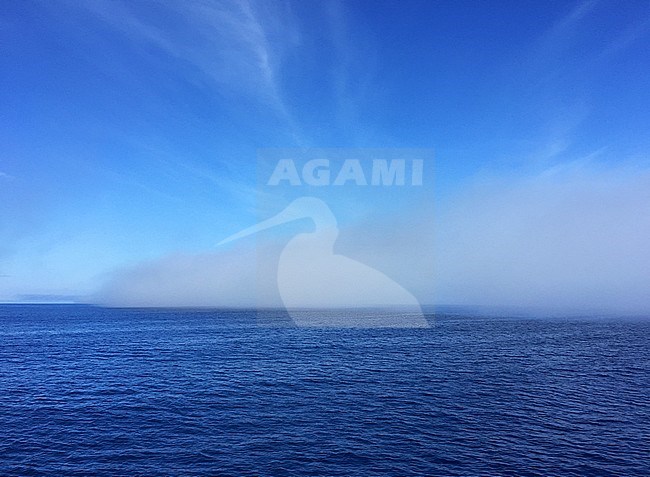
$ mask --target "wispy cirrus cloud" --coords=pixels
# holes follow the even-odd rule
[[[170,56],[185,66],[188,74],[197,74],[197,81],[208,82],[219,88],[246,95],[266,103],[285,119],[290,121],[290,115],[283,94],[279,74],[283,59],[290,49],[298,45],[300,37],[297,25],[289,4],[285,2],[272,2],[256,3],[249,0],[229,0],[214,2],[196,0],[184,2],[175,1],[147,4],[147,10],[143,12],[142,5],[117,1],[96,0],[79,4],[96,17],[127,37],[144,51],[152,47],[158,52]]]
[[[551,167],[584,152],[572,150],[581,129],[593,113],[598,101],[594,90],[608,65],[604,63],[612,59],[615,55],[632,46],[649,31],[650,23],[647,19],[633,20],[628,19],[622,30],[617,23],[606,18],[605,3],[598,0],[579,0],[566,8],[551,24],[541,31],[520,66],[521,80],[526,81],[528,94],[525,103],[530,115],[538,121],[536,135],[529,139],[530,146],[536,150],[533,154],[523,154],[517,157],[526,157],[528,163],[536,164],[538,168]],[[602,149],[604,144],[594,143],[589,146],[594,149]]]
[[[159,67],[184,82],[200,86],[206,97],[226,98],[226,116],[229,105],[238,110],[241,102],[260,106],[263,111],[278,118],[277,125],[300,143],[300,129],[286,98],[281,74],[286,58],[300,43],[299,23],[288,1],[267,2],[251,0],[229,0],[211,1],[199,0],[137,3],[120,0],[90,0],[86,2],[71,3],[71,10],[101,27],[93,26],[93,33],[108,31],[108,38],[115,43],[123,42],[116,61],[119,75],[130,75],[128,69],[131,65],[129,52],[133,52],[158,74]],[[201,161],[178,157],[173,138],[169,141],[116,131],[123,140],[147,155],[154,151],[155,159],[150,160],[157,169],[172,169],[186,177],[208,179],[228,194],[246,195],[246,182],[231,174],[216,174],[215,165],[221,173],[229,167],[227,162],[211,157],[209,165],[201,165]],[[132,178],[133,171],[113,171],[112,178],[133,183],[141,188],[154,189],[148,185],[149,179]],[[133,73],[135,82],[140,82],[139,73]],[[104,61],[92,57],[91,62]],[[158,191],[162,194],[170,195],[168,191]]]
[[[646,16],[630,21],[624,26],[603,25],[604,3],[597,0],[583,0],[576,3],[541,34],[529,56],[530,67],[541,83],[558,77],[565,73],[568,66],[578,67],[583,69],[601,66],[603,61],[633,45],[650,31],[650,19]],[[588,32],[592,34],[588,49],[584,49],[584,41]],[[650,5],[647,10],[650,14]]]

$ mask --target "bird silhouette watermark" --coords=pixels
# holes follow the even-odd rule
[[[390,267],[384,267],[365,252],[373,248],[372,242],[378,235],[366,231],[363,224],[369,220],[379,222],[385,227],[391,228],[391,220],[417,210],[412,199],[424,190],[424,160],[419,156],[409,157],[408,151],[392,150],[383,157],[370,157],[366,150],[274,150],[270,157],[262,157],[258,180],[260,221],[223,239],[218,245],[222,246],[252,235],[277,246],[270,256],[267,248],[258,248],[265,256],[257,262],[263,264],[258,275],[258,290],[266,290],[273,281],[277,284],[277,296],[293,324],[300,327],[429,327],[429,323],[416,296],[391,275]],[[397,238],[393,243],[384,241],[382,255],[390,255],[392,248],[402,248]],[[351,227],[363,245],[350,248]],[[339,247],[341,234],[348,247]],[[302,227],[288,224],[302,222]],[[277,207],[276,203],[283,205],[278,213]],[[285,233],[270,232],[271,228]],[[306,223],[311,227],[304,231]],[[292,236],[286,238],[287,230]]]

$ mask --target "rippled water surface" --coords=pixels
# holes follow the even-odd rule
[[[512,475],[650,475],[650,319],[532,319],[438,315],[429,329],[311,329],[259,326],[255,313],[238,311],[119,310],[76,306],[0,306],[0,475],[231,475],[235,476]]]

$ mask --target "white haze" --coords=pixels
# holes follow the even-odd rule
[[[546,172],[534,177],[483,178],[468,186],[452,200],[411,211],[390,225],[373,223],[342,230],[334,251],[382,271],[415,295],[422,304],[444,304],[529,307],[580,310],[598,310],[626,313],[650,312],[650,171],[628,169],[604,170],[570,167]],[[95,298],[98,303],[116,306],[219,306],[226,307],[281,306],[274,272],[284,241],[266,242],[263,234],[256,249],[254,240],[246,239],[232,247],[192,256],[179,254],[116,271]],[[307,257],[296,257],[297,264],[309,267]],[[296,283],[294,293],[299,293],[300,283]]]

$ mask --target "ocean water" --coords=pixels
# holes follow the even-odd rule
[[[456,476],[543,475],[568,476],[650,476],[650,319],[476,317],[438,314],[429,329],[313,329],[261,326],[254,312],[201,310],[127,310],[74,306],[0,306],[0,476],[74,475],[391,476],[428,475]]]

